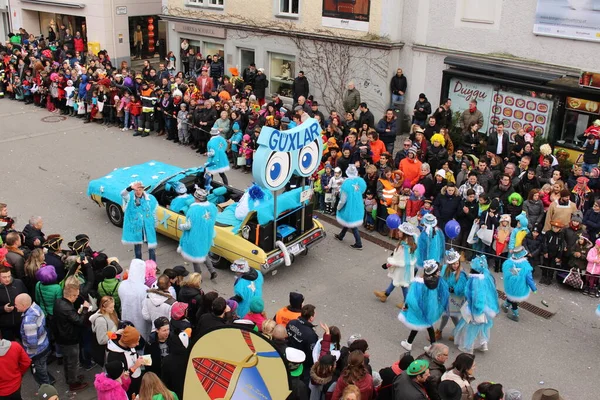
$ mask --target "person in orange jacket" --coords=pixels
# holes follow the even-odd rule
[[[367,136],[370,144],[372,154],[372,158],[374,163],[378,163],[380,158],[381,154],[387,152],[384,142],[379,139],[379,134],[375,131],[370,131]]]
[[[400,161],[399,169],[404,173],[404,178],[410,182],[411,187],[415,185],[419,181],[421,173],[421,168],[422,162],[416,158],[417,152],[417,148],[413,146],[408,151],[408,156]]]

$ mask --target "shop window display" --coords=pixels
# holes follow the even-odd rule
[[[272,92],[275,92],[282,96],[293,98],[292,87],[296,73],[295,56],[272,53],[270,55],[270,67],[269,71],[270,75],[270,87]]]

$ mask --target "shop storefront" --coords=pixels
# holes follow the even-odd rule
[[[169,23],[171,36],[169,43],[169,49],[181,49],[181,43],[186,39],[188,43],[188,48],[194,49],[194,54],[202,54],[203,59],[210,55],[217,55],[221,58],[225,58],[225,45],[226,31],[222,28],[194,24],[178,23]]]
[[[71,35],[75,35],[79,31],[86,44],[87,42],[87,25],[85,17],[62,14],[57,13],[39,12],[39,16],[40,30],[45,37],[49,37],[49,29],[52,28],[57,38],[60,27],[64,25],[66,29],[70,30]]]
[[[277,93],[281,96],[291,98],[293,97],[292,86],[297,73],[296,68],[296,56],[270,52],[269,54],[270,64],[269,62],[270,67],[268,71],[270,93]]]
[[[160,34],[159,30],[160,26],[159,21],[159,17],[155,15],[151,15],[149,16],[137,16],[128,18],[129,34],[130,54],[134,57],[141,59],[153,58],[159,51],[157,47],[157,40]],[[141,46],[138,45],[139,33],[141,30]]]
[[[494,131],[499,121],[503,121],[506,129],[512,137],[521,128],[535,132],[536,136],[541,136],[554,146],[556,152],[562,148],[568,151],[571,162],[577,162],[583,142],[580,135],[596,119],[600,118],[600,91],[580,86],[577,78],[564,76],[558,73],[541,72],[511,67],[500,66],[458,57],[447,57],[444,62],[451,67],[443,71],[442,96],[452,99],[452,111],[461,113],[467,109],[471,99],[477,100],[479,110],[484,114],[484,125],[479,131],[488,135]]]

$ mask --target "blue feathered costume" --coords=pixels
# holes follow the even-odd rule
[[[476,256],[471,263],[471,272],[468,276],[464,291],[466,301],[461,310],[462,317],[454,331],[454,342],[462,352],[472,353],[474,349],[482,348],[483,351],[487,350],[491,329],[493,325],[493,319],[499,311],[498,300],[494,278],[490,273],[487,267],[487,262],[484,256]]]
[[[156,215],[156,211],[158,203],[155,197],[145,192],[140,198],[136,199],[134,190],[124,189],[121,194],[124,203],[123,206],[124,212],[122,236],[122,243],[130,245],[141,244],[146,241],[149,248],[156,248],[157,244],[157,238],[155,228],[158,222]]]
[[[511,257],[504,262],[502,268],[504,283],[504,287],[507,299],[513,302],[521,302],[526,300],[529,296],[531,291],[537,291],[537,288],[533,279],[532,274],[533,269],[526,257],[527,252],[522,248],[516,248]]]
[[[460,310],[465,300],[464,292],[467,281],[467,275],[464,271],[460,270],[458,274],[453,270],[448,271],[449,266],[447,264],[442,267],[441,277],[447,284],[450,292],[450,296],[448,306],[446,313],[449,316],[456,317],[460,317]]]
[[[250,304],[253,297],[257,297],[262,298],[263,283],[264,279],[261,272],[251,268],[249,271],[244,273],[236,279],[234,286],[234,297],[238,302],[238,307],[236,311],[237,315],[242,319],[250,310]]]
[[[445,238],[444,234],[437,226],[437,220],[433,214],[426,214],[421,221],[424,226],[424,229],[419,236],[417,250],[417,267],[422,268],[425,260],[433,259],[440,264],[442,264],[445,250]]]
[[[437,287],[431,290],[426,286],[422,277],[416,277],[410,285],[405,304],[406,308],[399,313],[398,319],[411,330],[424,330],[432,326],[441,316],[447,308],[449,299],[449,291],[447,283],[443,279],[439,279]]]
[[[199,263],[204,262],[212,245],[215,234],[214,227],[218,212],[217,206],[207,201],[195,202],[190,205],[186,217],[186,223],[180,225],[180,229],[184,231],[177,250],[185,259],[193,263]]]
[[[596,315],[600,317],[600,306],[599,304],[596,310]]]
[[[208,157],[206,170],[211,173],[222,173],[229,171],[230,167],[229,160],[226,153],[227,147],[227,141],[221,136],[217,134],[213,134],[211,129],[211,134],[212,136],[207,145],[207,149]]]
[[[185,216],[186,215],[190,205],[194,202],[194,197],[190,194],[183,194],[174,198],[171,202],[169,207],[172,212],[178,213],[182,212]]]
[[[340,202],[343,204],[342,208],[337,211],[336,218],[338,222],[344,227],[351,228],[357,227],[363,224],[365,210],[364,212],[363,194],[366,190],[366,184],[363,178],[359,177],[353,177],[345,180],[342,184],[340,190]]]
[[[524,212],[516,217],[517,223],[517,227],[512,230],[510,237],[508,249],[512,251],[517,247],[521,246],[525,237],[530,233],[528,226],[528,220]]]

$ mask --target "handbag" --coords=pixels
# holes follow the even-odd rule
[[[325,197],[324,201],[327,203],[333,203],[335,200],[335,195],[332,193],[325,193]]]
[[[246,157],[244,156],[238,156],[236,162],[237,166],[245,166],[246,164]]]
[[[78,106],[77,111],[78,115],[82,115],[86,113],[86,109],[85,104],[83,101],[78,101]]]
[[[493,232],[495,232],[491,229],[488,229],[487,226],[482,226],[477,232],[477,236],[485,245],[490,246],[493,240]]]
[[[579,272],[578,268],[571,268],[568,275],[564,278],[563,283],[572,287],[576,289],[582,289],[583,285],[583,281]]]

